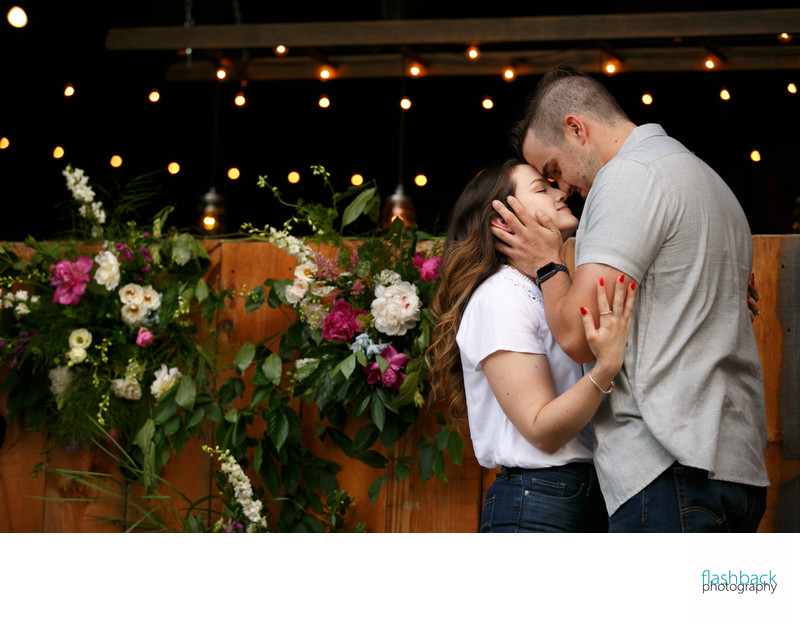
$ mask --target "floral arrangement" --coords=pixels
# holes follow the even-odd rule
[[[159,210],[151,224],[144,228],[125,218],[148,200],[154,183],[145,175],[121,191],[114,212],[107,211],[109,201],[101,201],[82,170],[68,166],[63,173],[73,198],[75,234],[61,241],[38,242],[29,236],[21,252],[6,244],[0,247],[0,360],[8,372],[4,381],[9,417],[21,417],[29,428],[46,430],[54,439],[53,446],[66,444],[76,448],[99,439],[115,441],[139,462],[158,472],[173,450],[179,450],[199,424],[200,419],[171,416],[156,428],[152,423],[154,408],[166,392],[183,382],[184,391],[206,382],[216,363],[213,353],[198,342],[198,333],[224,305],[224,295],[211,289],[203,278],[210,264],[206,248],[188,233],[164,229],[171,207]]]
[[[243,226],[253,237],[267,240],[297,259],[293,279],[269,279],[248,297],[248,310],[258,309],[265,301],[272,307],[289,307],[297,319],[282,337],[280,354],[290,378],[291,395],[316,403],[323,421],[317,435],[322,438],[329,437],[348,455],[385,472],[370,486],[369,497],[374,502],[392,470],[398,480],[409,476],[413,456],[392,454],[393,445],[416,423],[428,395],[423,358],[434,322],[428,306],[439,285],[440,258],[436,254],[438,241],[396,221],[384,232],[376,228],[368,234],[350,238],[343,237],[344,229],[364,217],[377,224],[380,205],[375,184],[352,188],[344,194],[334,193],[329,174],[322,166],[311,167],[332,193],[332,206],[284,201],[279,191],[262,176],[258,185],[269,189],[278,201],[293,208],[293,215],[282,228]],[[433,475],[444,479],[445,454],[459,464],[464,445],[461,435],[436,414],[440,427],[434,436],[423,435],[417,444],[417,462],[423,482]],[[299,238],[290,231],[299,226],[312,234]],[[340,215],[339,206],[350,200]]]

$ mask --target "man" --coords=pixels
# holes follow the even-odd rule
[[[598,277],[611,295],[616,282],[637,282],[638,297],[622,370],[593,423],[596,437],[595,462],[608,509],[610,531],[684,532],[689,531],[755,531],[764,512],[768,479],[765,466],[766,422],[762,375],[746,297],[752,262],[752,241],[745,215],[732,192],[715,172],[657,125],[634,125],[601,83],[567,66],[557,67],[542,79],[529,99],[523,118],[512,130],[512,140],[526,161],[569,193],[578,192],[586,200],[576,241],[574,280],[565,273],[563,246],[550,220],[530,217],[515,198],[494,205],[512,232],[493,227],[499,249],[541,284],[548,324],[561,347],[577,362],[594,360],[585,340],[579,310],[583,305],[600,318],[595,300]]]

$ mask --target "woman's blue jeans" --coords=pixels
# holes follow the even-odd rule
[[[705,470],[684,466],[676,462],[666,470],[644,489],[625,502],[609,519],[609,532],[755,532],[766,508],[766,488],[711,479]]]
[[[526,469],[503,467],[486,494],[481,520],[480,532],[607,532],[607,514],[593,465],[589,463],[572,463],[572,464],[540,469]]]

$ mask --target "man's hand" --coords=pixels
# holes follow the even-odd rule
[[[550,262],[565,264],[565,251],[563,238],[551,219],[538,211],[535,216],[531,215],[523,204],[513,196],[509,196],[507,202],[511,209],[498,200],[493,202],[493,207],[501,217],[502,221],[492,220],[491,233],[499,240],[495,248],[510,259],[516,267],[531,277],[535,277],[537,270]]]

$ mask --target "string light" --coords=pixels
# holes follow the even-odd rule
[[[279,56],[283,56],[287,54],[290,50],[285,45],[279,44],[274,49],[275,54]]]
[[[704,62],[704,65],[707,69],[712,70],[715,68],[716,64],[712,56],[707,56]]]
[[[641,98],[643,104],[647,105],[651,105],[653,102],[653,96],[649,93],[644,93]]]
[[[0,150],[8,148],[10,146],[10,142],[8,138],[6,137],[0,137]]]
[[[10,25],[16,28],[22,28],[26,26],[28,19],[25,11],[20,6],[14,6],[7,12],[7,19]]]
[[[761,156],[759,151],[757,150],[753,150],[750,154],[750,158],[753,162],[757,162],[761,161]]]
[[[474,61],[480,58],[480,49],[476,46],[470,46],[466,51],[466,55],[468,59]]]
[[[422,69],[420,65],[416,63],[414,63],[409,67],[409,71],[408,69],[410,75],[416,77],[420,75],[422,71]]]
[[[170,162],[167,167],[167,172],[173,175],[177,174],[180,170],[180,166],[179,163],[175,162]]]
[[[353,186],[359,186],[364,183],[364,179],[362,175],[358,173],[354,173],[351,178],[350,181]]]
[[[604,64],[603,69],[604,73],[608,75],[612,75],[616,73],[619,67],[617,62],[614,60],[609,60]]]
[[[787,86],[787,91],[792,94],[796,94],[798,90],[796,84],[794,83],[789,83]]]
[[[160,98],[160,94],[159,91],[154,89],[155,90],[152,90],[148,96],[149,101],[153,103],[154,103],[158,102]]]
[[[227,174],[228,178],[232,180],[237,180],[240,176],[240,170],[236,167],[232,167],[228,169]]]
[[[324,94],[319,98],[318,104],[320,108],[327,108],[331,105],[330,100],[328,96]]]
[[[725,101],[726,101],[730,100],[731,96],[730,92],[725,88],[722,88],[722,89],[719,94],[720,98]]]
[[[503,77],[504,81],[509,82],[513,82],[516,78],[516,70],[511,66],[509,66],[504,69],[503,73]]]
[[[293,171],[288,174],[287,179],[291,184],[297,184],[300,180],[300,175],[297,171]]]
[[[234,98],[234,102],[237,107],[244,107],[246,104],[246,98],[243,90],[239,90]]]
[[[792,35],[787,32],[783,32],[778,35],[778,40],[784,43],[786,43],[791,42],[792,38]]]
[[[110,164],[112,167],[117,168],[121,166],[123,161],[120,155],[113,155],[110,160]]]
[[[218,67],[216,71],[216,76],[218,80],[222,81],[226,79],[227,77],[227,70],[223,67]]]
[[[400,107],[405,110],[407,110],[411,108],[412,104],[410,99],[406,97],[405,97],[401,99],[400,103]]]
[[[419,187],[423,187],[427,184],[428,180],[427,176],[421,173],[417,175],[416,175],[414,179],[414,183]]]
[[[71,83],[67,83],[64,89],[64,96],[69,97],[73,96],[75,94],[75,90],[74,87]]]
[[[487,110],[492,109],[494,105],[493,101],[490,96],[486,96],[482,101],[482,107]]]
[[[329,79],[333,77],[333,72],[331,68],[327,66],[322,66],[319,71],[319,78],[324,81]]]
[[[60,146],[56,146],[53,151],[53,157],[56,159],[61,159],[65,154],[64,148]]]

